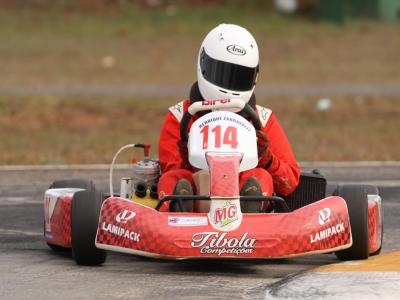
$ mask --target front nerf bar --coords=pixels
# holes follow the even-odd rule
[[[198,201],[203,200],[210,201],[213,199],[209,196],[201,195],[169,195],[164,197],[159,202],[155,209],[159,211],[163,203],[167,201],[177,202],[179,207],[183,212],[183,205],[182,201]],[[249,201],[271,202],[274,206],[279,205],[283,212],[289,212],[291,211],[287,205],[285,200],[283,198],[276,196],[240,196],[240,200]],[[219,199],[224,200],[224,197]]]

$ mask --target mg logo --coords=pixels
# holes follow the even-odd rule
[[[232,204],[228,200],[222,208],[218,208],[215,212],[215,224],[221,223],[221,227],[233,222],[234,221],[238,219],[237,209],[236,205]]]
[[[116,221],[122,223],[126,223],[130,220],[136,216],[136,213],[132,211],[128,210],[125,210],[121,213],[117,214],[116,219]]]
[[[328,222],[331,215],[331,210],[329,208],[325,208],[319,211],[319,216],[318,221],[320,225],[323,225]]]

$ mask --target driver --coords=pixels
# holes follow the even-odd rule
[[[274,192],[279,195],[284,196],[291,194],[298,185],[300,170],[287,138],[275,115],[270,109],[257,105],[254,91],[259,69],[259,56],[258,47],[254,38],[245,28],[230,24],[221,24],[209,32],[200,47],[197,70],[197,81],[192,86],[189,98],[171,107],[165,119],[161,130],[158,149],[162,175],[160,179],[158,188],[160,200],[166,195],[192,195],[196,191],[192,175],[196,170],[189,164],[187,144],[180,140],[180,121],[191,103],[198,101],[239,98],[245,101],[257,112],[262,125],[262,130],[256,130],[259,161],[256,168],[240,173],[240,195],[272,195]],[[260,202],[241,201],[242,212],[257,212],[266,209]],[[162,207],[161,211],[179,211],[178,204],[165,202]],[[184,211],[192,211],[192,203],[185,201]]]

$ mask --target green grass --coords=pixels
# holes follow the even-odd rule
[[[0,85],[23,85],[152,84],[190,84],[196,80],[196,59],[201,41],[210,29],[222,22],[236,23],[248,28],[258,40],[261,59],[259,85],[268,84],[312,85],[325,84],[400,84],[400,45],[399,24],[381,24],[363,21],[351,22],[341,27],[298,18],[285,17],[249,7],[239,8],[234,6],[193,8],[178,5],[174,14],[164,8],[149,10],[129,5],[95,12],[55,7],[36,9],[0,10]],[[118,147],[126,143],[151,141],[155,153],[159,130],[168,107],[180,99],[140,97],[132,98],[104,97],[13,97],[0,96],[0,164],[108,163]],[[299,160],[400,160],[398,131],[400,127],[398,98],[371,97],[362,98],[342,97],[333,98],[334,105],[329,113],[316,112],[314,100],[304,97],[278,97],[268,102],[278,116],[287,132]],[[106,68],[102,60],[108,56],[114,57],[115,65]]]
[[[103,163],[109,163],[115,151],[121,146],[129,143],[152,142],[152,154],[156,157],[159,131],[168,107],[178,101],[174,99],[136,99],[103,97],[99,98],[41,97],[0,97],[0,164]],[[314,102],[304,98],[293,100],[282,98],[260,103],[270,107],[274,110],[287,133],[298,160],[314,161],[319,160],[400,160],[400,141],[398,134],[400,109],[397,99],[367,98],[356,99],[344,98],[333,99],[332,109],[328,112],[316,111]],[[119,162],[128,161],[131,154],[125,154]]]
[[[169,15],[164,8],[150,10],[140,9],[136,5],[120,9],[93,13],[71,10],[0,10],[0,81],[3,85],[34,84],[76,84],[183,83],[190,83],[195,80],[197,54],[202,40],[207,32],[219,23],[228,22],[236,23],[246,27],[255,35],[260,48],[261,68],[260,84],[295,84],[378,83],[397,84],[400,80],[400,61],[398,57],[400,26],[365,22],[354,22],[342,27],[302,19],[283,17],[273,13],[252,9],[239,9],[235,7],[210,7],[195,9],[179,6],[174,15]],[[109,68],[103,66],[102,58],[106,56],[113,56],[116,64]]]

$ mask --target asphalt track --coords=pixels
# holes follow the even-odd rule
[[[56,179],[83,178],[93,179],[98,188],[105,190],[107,185],[107,170],[102,167],[60,167],[56,170],[36,168],[0,168],[0,299],[158,299],[231,299],[298,298],[317,299],[321,298],[344,299],[351,297],[341,285],[331,284],[331,290],[326,286],[318,288],[304,271],[338,262],[334,255],[323,255],[292,259],[253,261],[242,262],[236,261],[196,261],[188,262],[160,261],[112,253],[103,267],[81,267],[76,265],[68,253],[53,253],[43,241],[42,234],[43,210],[42,198],[44,190]],[[319,168],[331,183],[365,182],[378,185],[384,201],[385,225],[384,248],[385,253],[400,249],[400,227],[397,219],[400,212],[399,196],[400,192],[400,163],[359,163],[355,165],[323,163],[319,164],[303,164],[303,169]],[[384,281],[399,280],[398,273],[385,273]],[[371,299],[385,298],[377,286]],[[116,178],[126,172],[120,169],[115,173]],[[322,276],[333,277],[322,272]],[[292,280],[300,275],[299,280]],[[286,292],[290,288],[291,293]]]

